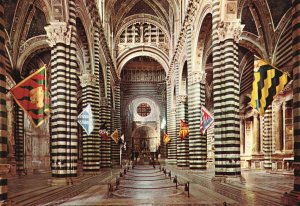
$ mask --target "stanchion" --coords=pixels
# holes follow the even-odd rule
[[[178,184],[177,177],[176,174],[173,180],[173,183],[177,184],[176,185],[176,189],[178,189]]]
[[[189,183],[188,181],[185,185],[185,191],[188,192],[188,198],[189,196]]]

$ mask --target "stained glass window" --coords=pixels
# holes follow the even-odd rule
[[[137,108],[137,112],[140,116],[144,117],[148,116],[151,112],[151,107],[146,103],[141,103]]]

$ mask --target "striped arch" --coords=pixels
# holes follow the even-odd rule
[[[23,52],[19,57],[16,66],[17,69],[21,71],[23,67],[25,62],[29,57],[38,52],[46,50],[51,50],[47,41],[48,37],[45,35],[39,35],[41,36],[36,36],[27,40],[23,45],[27,45],[27,47],[25,47]]]
[[[94,68],[92,65],[94,65],[94,56],[92,55],[93,53],[93,46],[92,35],[86,35],[89,33],[89,29],[87,29],[91,27],[91,25],[90,21],[86,21],[90,18],[89,17],[86,10],[85,12],[83,9],[84,7],[85,9],[84,5],[80,5],[76,7],[77,20],[78,18],[82,24],[83,28],[83,30],[79,30],[78,25],[76,25],[77,27],[77,32],[81,38],[85,38],[86,40],[86,42],[81,42],[85,45],[82,47],[84,50],[86,64],[90,64],[91,65],[90,68],[89,68],[93,74],[94,72]]]
[[[153,58],[158,62],[159,62],[164,69],[167,74],[169,68],[168,65],[168,57],[161,51],[156,48],[151,47],[147,46],[139,46],[132,49],[130,49],[122,53],[117,59],[117,70],[118,76],[120,76],[123,68],[127,62],[128,62],[132,59],[139,56],[148,56]]]
[[[154,25],[160,28],[167,36],[170,42],[170,32],[168,28],[167,29],[167,25],[158,18],[154,16],[147,14],[142,14],[144,15],[135,14],[137,15],[132,15],[128,17],[127,17],[123,20],[121,25],[122,25],[117,31],[115,43],[117,44],[119,41],[120,36],[124,30],[135,23],[142,22],[146,22]]]
[[[202,59],[199,59],[197,56],[197,51],[199,44],[199,40],[200,32],[207,17],[212,11],[211,3],[207,1],[198,9],[202,12],[198,12],[195,18],[196,20],[194,23],[195,30],[194,28],[193,32],[194,36],[193,36],[191,44],[192,45],[191,52],[192,70],[199,70],[196,65],[197,61],[198,60],[203,66],[205,63],[204,56],[204,45],[202,48],[200,52],[202,52]],[[204,70],[205,68],[200,66],[201,67],[199,68]],[[205,44],[206,43],[204,38],[203,43]]]

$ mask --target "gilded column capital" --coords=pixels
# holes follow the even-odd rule
[[[46,26],[45,29],[47,33],[48,39],[48,44],[52,47],[58,43],[63,43],[69,45],[70,45],[71,37],[71,30],[72,30],[70,25],[66,25],[68,24],[65,22],[50,22],[50,25]]]
[[[177,95],[176,99],[178,103],[185,103],[187,100],[187,95]]]
[[[220,41],[224,41],[228,39],[232,39],[236,42],[238,42],[240,38],[242,31],[245,25],[243,25],[239,22],[241,21],[220,21],[218,25],[218,34]]]
[[[101,98],[100,102],[100,106],[108,106],[108,100],[105,96],[104,98]]]
[[[193,71],[191,75],[191,78],[192,84],[201,83],[205,83],[206,77],[206,73],[203,71]]]
[[[85,73],[80,77],[81,85],[82,87],[91,86],[96,86],[96,79],[97,79],[96,75],[89,73]]]

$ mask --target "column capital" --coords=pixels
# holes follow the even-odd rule
[[[178,103],[185,103],[187,100],[187,95],[177,95],[177,97],[176,98]]]
[[[218,24],[218,34],[220,41],[224,41],[228,39],[232,39],[236,42],[238,42],[240,38],[242,31],[245,25],[242,25],[239,20],[235,21],[220,21]]]
[[[100,102],[100,106],[108,106],[108,100],[105,96],[104,98],[101,98]]]
[[[192,71],[191,77],[192,83],[192,84],[199,83],[205,83],[206,77],[206,72],[202,71]]]
[[[83,73],[81,77],[80,76],[81,85],[82,87],[91,86],[96,86],[96,79],[97,79],[96,75],[89,73]]]
[[[71,37],[71,26],[69,25],[65,22],[50,22],[50,25],[46,26],[45,29],[47,33],[48,39],[48,44],[52,47],[58,43],[63,43],[69,45],[70,45]]]

